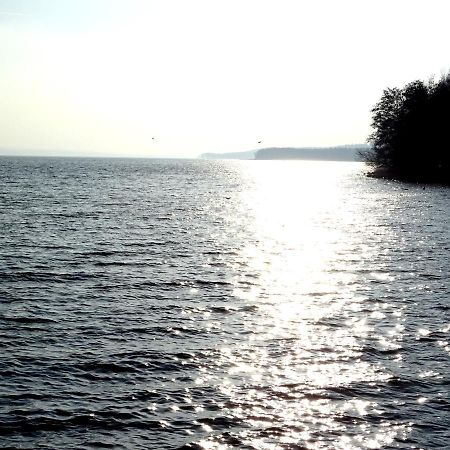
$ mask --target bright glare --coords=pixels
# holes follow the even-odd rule
[[[257,289],[236,289],[234,295],[246,304],[252,303],[258,307],[258,316],[241,325],[249,331],[247,343],[240,343],[238,348],[224,346],[220,355],[231,367],[226,376],[218,380],[222,392],[237,405],[242,404],[245,408],[236,407],[235,414],[255,429],[267,427],[274,430],[282,429],[280,436],[254,437],[251,432],[242,432],[241,438],[253,448],[270,449],[281,448],[279,444],[294,445],[306,440],[313,449],[327,448],[323,442],[314,439],[314,433],[330,433],[336,437],[333,449],[383,448],[408,431],[408,425],[385,422],[381,426],[373,421],[361,421],[360,433],[348,435],[345,418],[357,419],[368,415],[377,416],[380,410],[377,403],[363,398],[339,396],[339,392],[387,381],[391,376],[384,368],[364,360],[362,346],[377,333],[381,348],[396,349],[403,330],[394,322],[402,320],[400,311],[390,329],[374,331],[374,323],[385,317],[387,305],[370,305],[374,309],[372,317],[360,312],[368,308],[366,298],[358,291],[360,272],[351,270],[354,262],[360,267],[359,259],[375,257],[360,252],[359,234],[351,225],[362,222],[364,204],[348,197],[348,184],[363,169],[360,163],[343,163],[264,161],[253,164],[241,164],[241,171],[245,185],[241,192],[242,213],[246,215],[248,243],[239,250],[248,272],[258,275]],[[202,441],[203,448],[222,448],[211,436],[208,441]]]
[[[78,0],[37,2],[24,0],[20,2],[0,2],[0,54],[2,61],[0,104],[0,148],[30,149],[91,154],[119,154],[133,156],[194,156],[207,151],[244,151],[260,146],[332,145],[364,142],[369,131],[371,109],[385,87],[441,73],[448,68],[446,22],[450,8],[445,0],[433,0],[427,3],[406,0],[360,2],[355,0],[333,1],[208,1]]]

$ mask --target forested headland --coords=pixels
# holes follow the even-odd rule
[[[233,159],[278,160],[315,160],[338,161],[361,161],[361,155],[369,149],[368,144],[352,144],[350,145],[342,145],[330,147],[272,147],[243,152],[213,153],[204,153],[199,156],[203,159]]]
[[[418,182],[426,182],[450,184],[450,73],[435,81],[424,82],[420,80],[413,81],[402,88],[389,88],[384,91],[382,97],[372,110],[372,126],[374,130],[368,140],[370,147],[369,151],[362,152],[362,157],[373,169],[372,175],[382,177]]]
[[[351,145],[344,145],[329,147],[315,147],[285,148],[279,147],[259,149],[255,154],[255,160],[306,160],[339,161],[354,161],[361,160],[359,155],[367,150],[368,146],[364,144],[355,144]]]

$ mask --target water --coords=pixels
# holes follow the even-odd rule
[[[360,163],[261,161],[247,162],[87,159],[1,158],[0,293],[0,443],[3,448],[40,449],[283,449],[450,448],[450,280],[450,190],[446,187],[413,185],[366,178]]]

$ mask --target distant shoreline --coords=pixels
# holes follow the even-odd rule
[[[229,159],[252,160],[307,160],[330,161],[361,161],[361,153],[368,150],[369,146],[365,144],[353,144],[351,145],[344,145],[325,147],[274,147],[264,148],[241,152],[215,153],[204,153],[200,155],[200,159]]]

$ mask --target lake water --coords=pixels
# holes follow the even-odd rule
[[[286,161],[241,161],[8,158],[0,158],[0,443],[2,448],[33,449],[341,449],[450,449],[450,188],[423,186],[367,178],[361,163]]]

